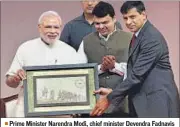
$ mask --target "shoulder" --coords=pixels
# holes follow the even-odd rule
[[[157,53],[158,52],[163,50],[159,50],[163,48],[163,47],[167,48],[167,44],[165,39],[163,35],[161,33],[154,25],[149,22],[148,21],[148,25],[147,23],[146,29],[143,30],[141,34],[142,34],[142,37],[140,37],[141,41],[141,47],[150,48],[156,49]]]
[[[57,40],[57,43],[60,48],[64,48],[62,49],[65,50],[69,52],[69,51],[74,52],[76,52],[76,50],[72,47],[66,43],[60,40]]]
[[[143,36],[141,40],[142,42],[141,47],[147,48],[152,47],[150,48],[156,49],[157,53],[161,51],[161,52],[165,52],[162,50],[168,50],[168,46],[166,41],[164,37],[161,33],[156,27],[151,24],[150,23],[149,27],[147,27],[146,31],[145,31]]]
[[[124,31],[124,30],[117,29],[117,32],[116,32],[119,37],[123,37],[130,38],[131,39],[133,35],[132,34],[132,33]]]
[[[23,43],[19,46],[18,50],[24,51],[25,49],[25,51],[30,50],[31,50],[35,47],[37,47],[39,41],[40,42],[41,41],[40,38],[34,38],[36,39],[29,40]]]
[[[131,36],[132,36],[132,33],[124,31],[124,30],[117,29],[117,33],[120,34]]]
[[[98,37],[98,32],[93,32],[89,34],[84,37],[83,40],[89,39],[90,38],[91,39],[95,37]]]
[[[152,24],[148,21],[147,22],[144,27],[146,28],[142,29],[142,35],[144,36],[141,36],[145,38],[143,39],[150,40],[156,40],[163,39],[164,38],[160,31]]]
[[[77,17],[70,21],[73,22],[77,22],[83,20],[83,15],[81,15]]]
[[[65,24],[66,27],[71,26],[78,23],[82,21],[82,16],[83,15],[79,16],[71,20]]]

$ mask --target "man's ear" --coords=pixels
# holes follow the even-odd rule
[[[41,25],[39,23],[38,25],[38,29],[39,33],[41,31],[40,28],[41,30]]]
[[[116,15],[114,15],[113,19],[114,23],[118,20],[116,20]]]
[[[144,11],[140,13],[142,14],[140,15],[143,15],[143,17],[147,18],[146,12]]]
[[[40,26],[42,25],[38,24],[38,28],[42,27]]]

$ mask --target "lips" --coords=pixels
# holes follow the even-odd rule
[[[48,35],[47,34],[48,38],[52,39],[56,39],[57,35]]]
[[[106,33],[106,31],[100,31],[100,33]]]
[[[134,29],[136,27],[134,26],[128,26],[129,29]]]
[[[106,30],[102,29],[98,31],[101,33],[104,33],[108,31]]]
[[[88,7],[88,10],[93,10],[93,7]]]

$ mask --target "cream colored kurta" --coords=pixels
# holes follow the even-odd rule
[[[48,65],[55,65],[70,64],[74,64],[79,63],[78,55],[74,49],[65,43],[61,41],[58,40],[50,46],[41,41],[40,37],[35,39],[31,40],[26,42],[21,45],[20,46],[17,51],[10,68],[6,74],[7,75],[13,75],[18,71],[16,70],[22,69],[23,66],[38,66],[43,65],[41,66]],[[24,117],[24,101],[23,88],[21,88],[15,110],[14,111],[14,116],[12,117]],[[19,84],[22,86],[22,83]]]

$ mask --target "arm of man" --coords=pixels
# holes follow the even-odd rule
[[[22,46],[20,46],[17,51],[12,63],[7,73],[6,74],[6,84],[10,87],[15,88],[19,85],[22,80],[26,78],[26,74],[25,73],[22,69],[23,63],[23,57],[22,59],[23,55],[24,55]]]
[[[160,58],[162,54],[161,43],[155,40],[153,41],[148,40],[150,41],[145,40],[147,41],[142,42],[142,47],[140,52],[135,63],[134,64],[132,69],[128,74],[127,78],[120,84],[114,89],[114,91],[107,96],[108,100],[108,101],[117,100],[112,102],[120,103],[122,103],[121,102],[131,89],[132,88],[133,88],[136,86],[140,86],[144,83],[143,82],[147,76],[149,72],[153,69],[153,67]]]
[[[139,54],[135,63],[134,64],[132,69],[125,80],[116,87],[111,93],[111,90],[107,96],[108,97],[100,98],[98,101],[95,107],[91,113],[91,116],[94,116],[103,114],[106,109],[108,108],[109,104],[109,103],[113,103],[115,105],[121,103],[124,98],[128,93],[132,87],[138,86],[143,84],[144,79],[146,78],[148,74],[153,68],[153,67],[160,58],[162,56],[162,52],[161,45],[158,41],[145,41],[143,42],[142,43],[142,49]],[[103,92],[105,91],[100,91]],[[106,91],[105,93],[107,93]]]

